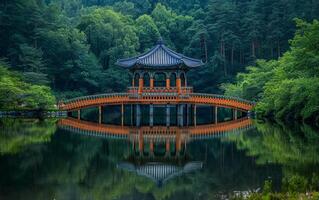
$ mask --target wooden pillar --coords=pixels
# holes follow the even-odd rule
[[[178,94],[181,94],[181,80],[182,79],[178,78],[176,80],[176,85]]]
[[[144,149],[143,151],[144,146],[143,135],[140,131],[139,134],[139,153],[142,153],[143,155]]]
[[[154,87],[154,78],[152,78],[154,77],[150,78],[150,88],[153,89]]]
[[[183,126],[184,122],[183,124],[183,115],[184,115],[183,111],[183,107],[184,105],[183,104],[179,104],[177,108],[177,116],[178,126]]]
[[[189,109],[189,104],[186,104],[186,126],[189,126],[189,119],[190,117],[189,115],[190,111],[189,113],[190,107]]]
[[[165,144],[166,148],[164,149],[166,149],[165,154],[165,156],[169,156],[170,154],[170,140],[168,139],[166,139],[166,143]]]
[[[219,107],[215,106],[215,111],[214,112],[215,116],[214,119],[216,125],[218,122],[218,108]]]
[[[135,144],[135,140],[133,138],[132,145],[132,149],[135,155],[135,148],[136,148]]]
[[[131,123],[131,126],[133,126],[133,118],[134,120],[133,110],[134,108],[132,103],[130,109],[131,115],[130,119]]]
[[[153,126],[154,119],[153,121],[154,117],[153,119],[154,108],[153,104],[150,104],[149,107],[149,112],[150,110],[149,115],[149,125],[152,126]]]
[[[140,126],[141,118],[141,114],[140,105],[138,104],[136,104],[136,126],[139,127]]]
[[[133,76],[132,83],[132,87],[135,87],[135,81]]]
[[[138,94],[142,94],[144,82],[143,78],[139,78],[139,85]]]
[[[181,133],[178,131],[176,135],[176,144],[175,142],[176,148],[176,153],[180,153],[179,152],[181,149]]]
[[[150,155],[153,156],[154,154],[154,145],[153,140],[150,140]]]
[[[77,110],[77,119],[80,120],[81,120],[81,109]]]
[[[169,89],[170,87],[170,78],[166,78],[166,88]]]
[[[170,106],[168,103],[166,106],[166,125],[167,127],[170,126]]]
[[[122,102],[121,107],[121,125],[124,126],[124,105]]]
[[[235,109],[233,109],[233,119],[236,120],[237,120],[238,116],[237,110]]]
[[[98,107],[99,113],[99,117],[98,121],[100,121],[97,123],[101,124],[102,123],[102,119],[103,111],[102,112],[103,107],[101,106]]]
[[[193,109],[193,118],[194,126],[197,126],[197,108],[196,104],[194,104]]]

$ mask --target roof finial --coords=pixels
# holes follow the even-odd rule
[[[161,36],[160,35],[158,42],[157,43],[158,45],[162,45],[163,44],[163,40]]]

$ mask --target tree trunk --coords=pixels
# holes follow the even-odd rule
[[[255,58],[256,57],[255,52],[255,41],[252,41],[252,56]]]
[[[281,56],[281,50],[279,41],[278,39],[277,44],[278,58],[282,57]]]
[[[225,43],[223,41],[223,55],[224,69],[225,76],[227,76],[227,72],[226,59]]]
[[[231,54],[231,64],[233,67],[234,61],[234,45],[232,45]]]

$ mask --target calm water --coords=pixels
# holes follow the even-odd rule
[[[236,127],[232,130],[217,131],[216,125],[200,125],[196,127],[184,128],[172,127],[168,129],[161,127],[150,128],[146,127],[139,128],[104,125],[98,125],[91,122],[83,122],[73,119],[48,119],[44,120],[24,119],[1,119],[0,124],[0,199],[26,200],[61,199],[158,199],[220,199],[224,196],[239,191],[257,190],[262,187],[265,180],[272,180],[276,189],[280,190],[282,178],[292,175],[299,175],[310,179],[315,174],[319,174],[319,134],[314,128],[304,125],[285,126],[281,124],[259,123],[255,122],[244,126],[243,119],[236,122],[227,122],[219,128]],[[169,139],[170,131],[180,135]],[[209,130],[204,135],[202,130]]]

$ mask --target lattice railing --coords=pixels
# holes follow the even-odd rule
[[[197,93],[181,94],[168,92],[158,93],[149,92],[145,92],[140,95],[136,93],[117,93],[101,94],[86,96],[79,97],[59,102],[59,108],[63,110],[70,110],[82,107],[88,107],[91,105],[105,104],[112,103],[136,103],[149,101],[150,103],[155,102],[180,103],[180,102],[184,103],[207,104],[214,104],[223,106],[223,105],[236,108],[236,107],[241,108],[245,110],[251,110],[255,103],[241,98],[235,97],[231,97],[222,95],[212,94]]]
[[[177,87],[169,87],[171,88],[163,87],[143,87],[142,89],[142,93],[178,93],[178,91]],[[193,87],[181,87],[181,93],[184,94],[189,94],[193,92]],[[128,93],[133,94],[137,94],[138,92],[138,87],[128,87]]]

